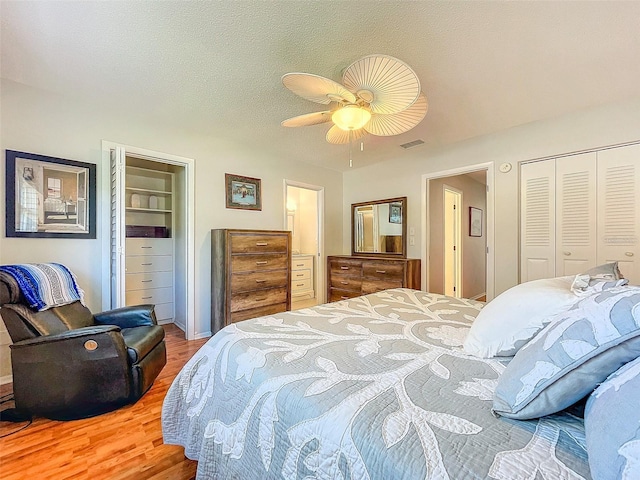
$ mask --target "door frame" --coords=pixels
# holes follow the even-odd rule
[[[283,181],[283,227],[286,231],[288,223],[287,200],[287,187],[294,187],[317,191],[317,209],[318,215],[317,219],[318,245],[318,252],[316,252],[316,265],[314,269],[315,273],[316,287],[316,296],[319,305],[326,302],[325,274],[324,261],[325,257],[324,234],[324,225],[325,221],[324,212],[324,194],[325,188],[322,186],[310,184],[302,182],[285,179]]]
[[[495,256],[494,252],[495,240],[495,231],[494,208],[495,203],[494,188],[494,165],[492,161],[458,168],[423,174],[421,188],[421,233],[422,237],[421,246],[421,277],[423,288],[429,290],[429,281],[427,273],[429,266],[429,246],[430,222],[428,205],[429,191],[429,180],[471,173],[482,170],[486,172],[487,195],[486,200],[486,236],[487,251],[486,256],[486,289],[487,301],[491,300],[495,293]]]
[[[462,277],[463,273],[462,254],[462,216],[463,192],[460,190],[447,184],[443,184],[443,211],[447,204],[446,200],[447,192],[455,196],[457,201],[456,206],[457,206],[454,218],[455,229],[454,236],[455,249],[454,260],[454,274],[455,278],[454,283],[454,297],[461,298],[462,292]],[[443,286],[446,295],[447,263],[446,225],[446,221],[447,215],[445,210],[443,214]]]
[[[126,154],[130,154],[134,156],[177,166],[185,168],[185,183],[184,187],[186,198],[184,205],[185,211],[182,212],[185,219],[185,249],[182,253],[186,263],[186,272],[184,280],[186,287],[186,329],[185,336],[187,341],[210,336],[210,332],[196,336],[195,313],[195,159],[193,159],[110,141],[102,140],[102,160],[101,177],[98,182],[101,188],[101,206],[98,212],[100,220],[98,222],[101,228],[102,272],[102,309],[111,309],[111,282],[110,278],[111,262],[111,229],[111,211],[110,152],[117,147],[124,148]]]

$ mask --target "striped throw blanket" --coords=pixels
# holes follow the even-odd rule
[[[72,303],[79,300],[83,303],[84,292],[80,288],[73,273],[63,265],[55,263],[46,263],[42,264],[28,264],[6,265],[0,266],[0,272],[11,276],[17,282],[24,297],[31,308],[38,311],[42,311],[47,309]]]

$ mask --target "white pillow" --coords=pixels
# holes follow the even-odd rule
[[[549,321],[551,316],[566,310],[582,298],[570,290],[576,275],[536,280],[517,285],[504,292],[484,306],[473,323],[464,344],[464,351],[480,358],[490,358],[496,356],[512,356],[525,344],[535,336]]]

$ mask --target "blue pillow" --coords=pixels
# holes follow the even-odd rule
[[[585,416],[586,443],[590,468],[594,480],[617,479],[640,479],[640,357],[624,366],[612,375],[592,393],[587,402]]]
[[[596,386],[624,364],[640,356],[640,286],[621,286],[593,294],[583,298],[568,310],[554,316],[549,325],[517,352],[499,379],[494,395],[493,410],[496,414],[518,419],[531,419],[554,413],[566,408],[592,392]]]

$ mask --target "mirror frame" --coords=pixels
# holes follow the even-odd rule
[[[407,258],[407,196],[399,197],[379,200],[356,203],[351,204],[351,256],[368,257],[382,257]],[[386,203],[401,203],[402,211],[402,252],[398,253],[376,252],[356,252],[355,249],[356,245],[355,238],[355,214],[356,208],[371,205],[385,204]]]

